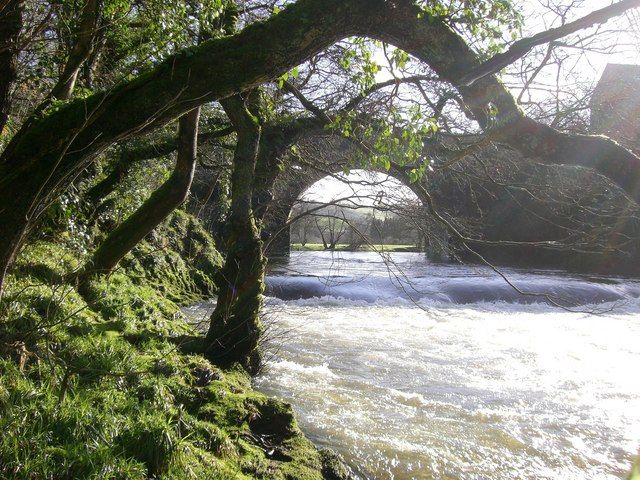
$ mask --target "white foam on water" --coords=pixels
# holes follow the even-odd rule
[[[328,368],[328,364],[326,363],[314,366],[308,366],[285,360],[278,360],[273,362],[269,363],[268,367],[273,375],[284,374],[290,374],[294,372],[296,380],[299,378],[297,374],[301,374],[313,380],[314,379],[318,380],[321,378],[336,378],[336,375]]]

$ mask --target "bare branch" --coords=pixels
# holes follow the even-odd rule
[[[513,43],[506,52],[494,56],[460,78],[457,82],[459,86],[470,86],[478,80],[495,73],[527,54],[536,46],[548,43],[594,25],[604,23],[610,19],[620,15],[630,9],[640,7],[640,0],[623,0],[607,7],[594,11],[587,15],[567,24],[541,32],[533,36],[521,39]]]

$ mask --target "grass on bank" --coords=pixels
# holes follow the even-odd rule
[[[221,259],[211,248],[212,243],[187,214],[179,212],[134,251],[113,276],[91,283],[89,305],[64,278],[82,265],[77,253],[54,243],[42,242],[29,246],[19,258],[0,305],[0,431],[0,479],[244,479],[320,479],[333,457],[322,454],[301,434],[290,407],[252,390],[249,377],[239,368],[223,371],[200,356],[182,354],[175,340],[184,334],[196,334],[182,319],[178,305],[211,294],[214,271]]]

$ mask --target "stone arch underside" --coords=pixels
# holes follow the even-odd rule
[[[291,236],[291,230],[288,224],[293,207],[303,193],[317,182],[328,176],[343,172],[346,166],[368,171],[381,173],[394,178],[412,190],[419,200],[415,185],[380,167],[354,165],[353,160],[356,150],[352,142],[336,136],[315,136],[306,138],[297,144],[297,155],[288,157],[285,162],[285,167],[283,173],[274,185],[273,198],[269,205],[265,214],[263,228],[263,237],[267,245],[267,253],[272,256],[288,255],[290,250]]]

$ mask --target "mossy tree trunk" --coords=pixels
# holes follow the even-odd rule
[[[200,109],[196,108],[182,116],[179,121],[178,136],[178,153],[175,167],[170,177],[132,214],[120,225],[111,232],[95,251],[80,275],[81,286],[94,274],[103,274],[111,272],[122,258],[138,243],[164,220],[187,198],[195,170],[197,147],[197,134]]]
[[[208,356],[218,363],[227,364],[238,362],[251,373],[256,373],[260,363],[259,342],[263,329],[259,316],[262,298],[266,260],[263,255],[262,244],[253,211],[252,204],[255,171],[260,141],[261,130],[258,120],[248,109],[243,98],[237,94],[220,102],[236,129],[237,141],[231,178],[231,200],[226,237],[226,257],[224,266],[219,275],[219,290],[217,304],[212,316],[209,330],[206,337]]]
[[[464,40],[441,20],[424,14],[412,0],[299,0],[266,21],[250,25],[238,34],[212,40],[169,58],[155,69],[115,88],[63,106],[55,112],[29,121],[14,137],[0,159],[0,290],[6,273],[29,230],[46,209],[82,171],[96,155],[115,142],[168,123],[182,114],[202,104],[247,90],[278,76],[339,40],[353,35],[366,36],[387,42],[403,49],[431,66],[441,78],[454,84],[480,65],[478,58]],[[619,184],[633,199],[640,200],[640,158],[609,140],[593,137],[588,141],[565,135],[525,118],[508,91],[495,77],[487,76],[468,86],[457,86],[462,96],[482,127],[503,131],[503,141],[529,155],[542,156],[547,163],[579,163],[584,161]],[[494,122],[488,113],[494,110],[500,112]]]
[[[219,295],[206,338],[208,355],[219,363],[228,364],[239,362],[251,373],[256,373],[260,366],[259,344],[263,331],[259,316],[263,291],[266,261],[261,236],[263,218],[273,197],[272,190],[279,173],[282,159],[290,147],[302,136],[324,131],[323,124],[315,119],[299,119],[282,123],[273,123],[262,128],[240,96],[234,96],[220,102],[236,128],[237,138],[231,178],[231,203],[225,241],[227,256],[224,266],[219,276]],[[252,102],[256,96],[250,96]]]
[[[17,76],[16,65],[16,59],[18,51],[18,46],[19,36],[23,26],[22,16],[24,5],[24,0],[9,0],[5,2],[0,2],[0,137],[2,133],[9,117],[10,103],[10,93],[11,87]]]

